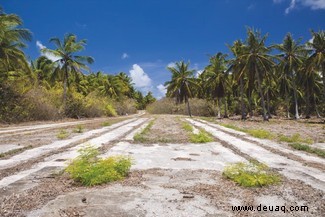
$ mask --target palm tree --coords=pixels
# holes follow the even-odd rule
[[[241,119],[244,120],[246,119],[245,105],[244,102],[244,81],[245,75],[243,70],[240,70],[244,67],[242,67],[242,63],[239,60],[239,58],[242,54],[244,49],[245,49],[244,45],[240,40],[236,40],[233,44],[232,46],[228,46],[234,57],[233,59],[229,61],[229,67],[228,71],[231,71],[233,75],[233,80],[234,78],[237,82],[239,79],[240,87],[241,107]]]
[[[227,78],[226,55],[219,52],[214,56],[210,58],[210,63],[205,69],[203,73],[202,73],[205,80],[203,88],[207,91],[207,95],[212,98],[213,98],[217,105],[218,111],[218,118],[221,118],[220,111],[221,113],[221,99],[225,97],[228,82]],[[226,109],[227,109],[226,102],[225,104],[225,114],[227,114]]]
[[[0,6],[0,79],[6,79],[9,75],[9,71],[15,71],[19,70],[30,73],[31,76],[31,71],[27,61],[24,53],[21,49],[25,47],[24,40],[29,41],[31,40],[31,33],[28,29],[19,28],[22,24],[20,17],[14,14],[5,14]]]
[[[175,64],[175,67],[167,67],[167,68],[172,74],[172,80],[165,83],[165,85],[167,88],[167,94],[165,94],[169,97],[175,97],[177,103],[181,103],[183,102],[187,103],[188,113],[191,118],[191,112],[189,100],[192,96],[193,88],[198,86],[194,77],[194,70],[190,70],[188,69],[189,65],[189,63],[184,63],[184,61],[180,61]]]
[[[313,37],[312,42],[307,43],[308,47],[310,47],[312,51],[312,53],[308,60],[308,71],[311,72],[318,72],[322,73],[323,85],[323,102],[325,102],[325,31],[323,30],[318,32],[311,31],[312,37]]]
[[[31,68],[36,78],[37,85],[40,85],[48,87],[50,86],[51,74],[53,73],[54,65],[52,61],[46,57],[44,56],[40,56],[40,57],[36,59],[37,60],[31,62]]]
[[[268,117],[266,114],[266,110],[264,97],[264,93],[262,89],[263,78],[265,77],[265,74],[271,72],[275,62],[272,61],[272,57],[269,53],[271,48],[265,46],[265,42],[267,38],[267,35],[261,36],[261,32],[248,28],[247,35],[248,35],[245,48],[242,54],[238,57],[238,61],[242,64],[242,73],[249,73],[248,77],[257,81],[259,95],[260,95],[264,121],[268,121]]]
[[[64,108],[66,107],[67,89],[67,85],[70,75],[82,74],[81,70],[85,70],[90,71],[86,63],[90,64],[94,62],[93,58],[88,56],[79,56],[74,54],[85,49],[86,40],[82,40],[78,41],[76,36],[72,34],[66,34],[62,42],[61,42],[59,38],[51,38],[50,41],[54,43],[56,47],[55,51],[47,48],[42,49],[42,52],[49,53],[59,58],[54,62],[58,63],[53,75],[58,77],[61,76],[63,77],[63,85],[64,89],[63,94],[63,104]]]
[[[276,47],[281,53],[277,55],[280,59],[279,67],[281,74],[280,80],[281,79],[286,80],[291,88],[293,89],[294,96],[295,114],[295,119],[299,119],[298,103],[297,84],[297,73],[299,69],[302,65],[302,61],[303,55],[306,51],[305,50],[305,46],[300,44],[300,41],[295,42],[290,33],[288,33],[285,37],[283,43],[283,44],[276,45],[273,47]]]

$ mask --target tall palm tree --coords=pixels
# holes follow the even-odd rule
[[[300,41],[295,41],[290,33],[288,33],[285,37],[283,43],[275,46],[281,53],[276,56],[278,56],[280,60],[279,67],[280,72],[282,72],[281,75],[280,79],[286,80],[289,84],[289,85],[293,90],[294,95],[295,115],[295,119],[299,119],[298,101],[297,84],[297,73],[299,69],[302,65],[302,59],[305,52],[305,46],[300,44]]]
[[[226,55],[219,52],[214,56],[210,58],[210,63],[205,69],[203,73],[203,77],[205,78],[205,83],[204,81],[203,88],[207,91],[207,95],[212,98],[213,98],[217,105],[218,111],[218,118],[221,118],[221,99],[225,97],[228,81],[226,62]],[[225,105],[225,114],[227,114],[226,109],[226,102]]]
[[[266,114],[266,110],[264,97],[264,93],[262,89],[262,83],[266,73],[271,72],[275,62],[272,61],[272,57],[269,53],[271,48],[265,46],[265,42],[267,38],[267,35],[261,36],[261,33],[250,28],[249,27],[247,31],[247,35],[246,45],[243,53],[238,59],[242,64],[242,72],[249,73],[248,78],[253,78],[257,81],[258,91],[261,99],[261,103],[263,112],[263,118],[266,122],[268,120],[268,116]]]
[[[12,14],[5,14],[0,6],[0,80],[5,79],[9,76],[9,72],[20,70],[29,73],[31,76],[31,71],[27,61],[24,53],[21,49],[26,46],[23,41],[31,41],[31,33],[28,29],[19,28],[23,23],[19,16]]]
[[[310,47],[312,51],[312,53],[309,58],[308,61],[308,71],[316,73],[319,72],[322,74],[323,84],[323,102],[325,102],[325,31],[323,30],[318,32],[311,31],[312,37],[312,42],[307,43],[308,47]]]
[[[236,40],[233,44],[232,46],[228,46],[234,57],[234,58],[229,61],[229,67],[228,71],[231,71],[233,75],[233,80],[234,78],[237,82],[239,79],[240,87],[241,107],[241,119],[244,120],[246,119],[245,105],[244,102],[244,82],[245,74],[243,70],[241,69],[243,68],[242,65],[244,65],[240,62],[239,57],[243,54],[245,47],[241,40]]]
[[[175,67],[167,67],[167,68],[172,74],[172,80],[165,83],[165,86],[167,86],[167,94],[165,94],[169,97],[175,97],[177,103],[181,103],[183,102],[187,103],[188,113],[191,118],[191,112],[189,100],[193,95],[192,93],[194,88],[198,86],[194,77],[194,70],[190,70],[189,67],[189,63],[184,63],[184,61],[180,61],[175,64]]]
[[[66,107],[67,89],[67,85],[70,75],[82,74],[81,70],[85,70],[90,71],[86,63],[90,64],[94,62],[93,58],[88,56],[83,56],[75,55],[75,53],[79,52],[85,49],[86,41],[85,39],[78,41],[76,35],[72,34],[66,34],[62,42],[59,38],[51,38],[50,41],[54,43],[56,47],[54,50],[45,48],[41,52],[49,53],[57,57],[58,57],[57,63],[57,67],[54,72],[54,76],[62,76],[64,89],[63,94],[63,104],[64,108]]]

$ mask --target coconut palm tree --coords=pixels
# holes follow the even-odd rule
[[[240,89],[241,107],[241,119],[244,120],[246,119],[245,105],[244,102],[244,83],[245,73],[244,73],[242,64],[239,60],[239,58],[242,54],[244,51],[245,47],[241,40],[236,40],[233,44],[232,46],[228,46],[234,57],[234,58],[229,61],[229,67],[228,71],[231,71],[233,75],[233,79],[234,79],[240,83]]]
[[[11,74],[14,75],[18,70],[22,71],[32,74],[24,53],[21,49],[26,46],[23,41],[31,41],[31,33],[28,29],[19,28],[22,24],[20,17],[14,14],[5,14],[0,6],[0,80],[5,79]]]
[[[225,97],[228,81],[226,62],[226,55],[219,52],[214,56],[210,58],[210,63],[205,69],[202,76],[204,77],[205,81],[203,85],[203,89],[207,90],[207,95],[214,100],[217,105],[218,111],[218,118],[221,118],[221,99]],[[226,102],[225,105],[225,114],[227,114],[226,109]]]
[[[265,76],[265,74],[270,72],[273,70],[274,62],[272,61],[272,57],[269,53],[271,48],[265,46],[265,42],[267,38],[267,35],[261,36],[261,33],[250,28],[248,28],[247,33],[246,45],[244,50],[242,54],[238,57],[238,61],[242,64],[242,70],[241,68],[242,73],[247,73],[250,81],[253,77],[257,81],[257,85],[259,94],[261,99],[261,103],[263,112],[263,118],[266,122],[268,120],[268,116],[266,114],[266,109],[264,97],[264,93],[262,87],[263,80]]]
[[[323,30],[318,32],[311,31],[312,37],[312,41],[307,43],[308,47],[311,49],[312,53],[309,58],[308,61],[308,71],[312,73],[315,73],[319,72],[322,74],[323,84],[323,102],[325,102],[325,31]]]
[[[53,74],[56,77],[61,77],[63,80],[63,85],[64,89],[63,94],[63,104],[64,108],[66,107],[67,89],[68,80],[71,75],[82,74],[82,70],[90,71],[86,63],[90,64],[94,62],[94,58],[87,56],[83,56],[75,55],[75,53],[79,52],[85,49],[86,41],[85,39],[77,41],[76,35],[72,34],[66,34],[62,42],[59,38],[50,38],[50,42],[54,43],[56,47],[54,50],[46,48],[42,49],[42,52],[49,53],[59,58],[54,62],[58,63],[56,68]]]
[[[165,85],[167,88],[167,94],[165,94],[169,97],[175,97],[177,103],[181,103],[183,102],[187,103],[188,113],[191,118],[191,112],[189,100],[193,95],[192,93],[194,88],[198,86],[194,77],[194,71],[196,70],[190,70],[189,67],[189,63],[185,63],[184,61],[180,61],[175,64],[175,67],[167,67],[167,68],[172,74],[172,80],[165,83]]]
[[[298,103],[297,82],[297,73],[303,62],[302,63],[303,56],[305,53],[305,46],[301,44],[300,45],[300,41],[295,41],[290,33],[288,33],[285,37],[283,43],[278,45],[273,46],[278,49],[281,53],[276,56],[280,58],[279,68],[281,75],[280,79],[286,80],[291,88],[292,88],[294,94],[295,115],[295,119],[299,119]]]

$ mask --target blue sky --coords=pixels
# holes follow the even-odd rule
[[[143,92],[152,91],[157,98],[163,95],[162,84],[170,78],[170,74],[166,69],[167,65],[179,60],[190,61],[193,69],[200,71],[208,64],[209,56],[219,52],[229,53],[226,44],[232,44],[234,40],[246,38],[246,26],[254,27],[269,35],[267,42],[269,44],[281,42],[287,32],[291,32],[295,38],[302,37],[304,42],[310,40],[310,29],[319,30],[325,30],[325,0],[158,0],[34,0],[0,0],[0,4],[7,13],[16,13],[23,19],[25,27],[33,31],[33,41],[29,43],[25,52],[32,59],[37,58],[40,54],[39,48],[44,46],[50,48],[54,48],[53,44],[48,43],[51,37],[62,37],[67,33],[75,33],[79,39],[87,39],[86,49],[82,54],[91,56],[95,58],[95,62],[91,67],[93,72],[102,71],[106,73],[117,73],[122,71],[131,75],[136,87]]]

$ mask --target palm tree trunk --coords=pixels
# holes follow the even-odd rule
[[[240,84],[241,100],[241,117],[242,115],[241,119],[244,120],[246,119],[245,109],[244,100],[244,90],[243,83],[243,79],[241,76],[240,80]]]
[[[224,104],[225,108],[224,109],[224,118],[228,118],[228,97],[226,96],[224,100],[225,101]]]
[[[318,118],[322,118],[318,110],[316,102],[315,96],[313,96],[313,100],[314,104],[317,117]]]
[[[269,89],[266,94],[267,100],[267,112],[268,118],[272,118],[270,110],[270,102],[269,93]]]
[[[64,77],[63,86],[64,84],[63,89],[63,106],[64,112],[66,108],[67,94],[67,85],[68,71],[66,66],[65,68]]]
[[[295,111],[295,119],[299,119],[299,113],[298,106],[297,91],[296,84],[294,79],[292,75],[293,80],[292,83],[293,85],[294,95]]]
[[[308,87],[307,85],[306,92],[306,117],[308,120],[311,116],[310,115],[310,92]]]
[[[221,100],[222,99],[218,98],[217,109],[218,107],[218,114],[217,118],[219,118],[220,120],[221,116]]]
[[[189,100],[187,96],[184,98],[186,98],[187,106],[189,116],[192,117],[190,106]]]
[[[291,118],[290,115],[290,102],[288,94],[286,88],[285,89],[285,101],[287,109],[287,118],[290,119]]]
[[[323,64],[322,71],[322,76],[323,74],[322,78],[323,76],[323,103],[325,103],[325,64]]]
[[[264,121],[268,121],[268,118],[266,114],[265,102],[263,93],[262,88],[262,82],[256,66],[255,67],[258,84],[258,87],[261,99],[261,101],[263,112],[263,119]]]

